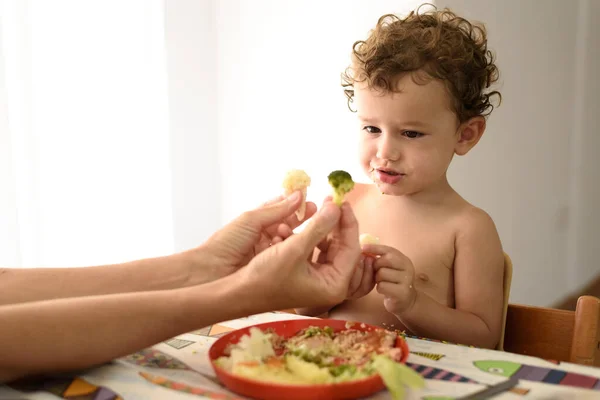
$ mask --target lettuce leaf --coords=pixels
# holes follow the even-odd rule
[[[411,368],[402,363],[398,363],[386,356],[380,355],[374,357],[373,363],[372,365],[381,377],[388,390],[389,390],[394,400],[402,400],[405,396],[405,385],[414,388],[423,388],[425,385],[425,380],[416,372]]]

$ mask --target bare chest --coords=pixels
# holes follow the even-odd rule
[[[408,213],[396,212],[385,212],[385,210],[375,210],[371,207],[357,205],[354,209],[359,223],[359,229],[361,233],[369,233],[379,237],[382,244],[395,248],[401,252],[411,260],[415,271],[415,277],[414,284],[417,289],[426,293],[439,302],[450,306],[454,305],[453,271],[455,232],[450,223],[438,218],[429,218]]]

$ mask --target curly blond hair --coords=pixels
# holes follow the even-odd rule
[[[487,33],[484,25],[470,22],[447,9],[439,11],[431,4],[432,10],[421,13],[421,6],[404,18],[389,14],[380,17],[375,28],[371,31],[367,39],[355,42],[352,48],[352,63],[342,75],[342,84],[350,106],[353,100],[355,83],[366,82],[368,87],[389,92],[394,91],[396,79],[406,73],[410,73],[416,83],[424,83],[431,79],[439,79],[444,83],[451,97],[453,110],[461,123],[475,116],[488,116],[494,108],[492,101],[496,95],[501,102],[501,94],[497,91],[488,91],[489,87],[499,79],[499,72],[492,53],[487,47]]]

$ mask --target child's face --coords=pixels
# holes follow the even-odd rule
[[[401,92],[387,93],[370,89],[365,85],[355,85],[355,103],[361,130],[360,145],[360,160],[362,168],[380,189],[382,193],[393,195],[404,195],[413,194],[446,183],[446,171],[451,161],[460,137],[457,133],[459,123],[455,113],[451,110],[449,97],[442,83],[436,80],[432,80],[425,84],[416,84],[408,73],[398,80],[397,87]]]

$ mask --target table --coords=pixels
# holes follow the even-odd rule
[[[0,386],[0,399],[23,400],[49,400],[66,399],[89,400],[147,400],[162,399],[185,400],[216,399],[241,399],[220,386],[209,363],[207,353],[210,346],[218,337],[232,330],[260,323],[306,317],[284,313],[274,312],[261,314],[213,325],[194,332],[184,334],[108,364],[74,374],[69,374],[29,383],[18,387]],[[518,385],[497,395],[493,399],[529,400],[534,399],[600,399],[600,369],[567,363],[561,363],[503,352],[445,343],[418,338],[406,337],[411,352],[407,363],[427,379],[425,389],[409,391],[407,399],[435,400],[458,399],[513,377],[519,378]],[[391,399],[388,392],[384,391],[368,398],[372,400]]]

